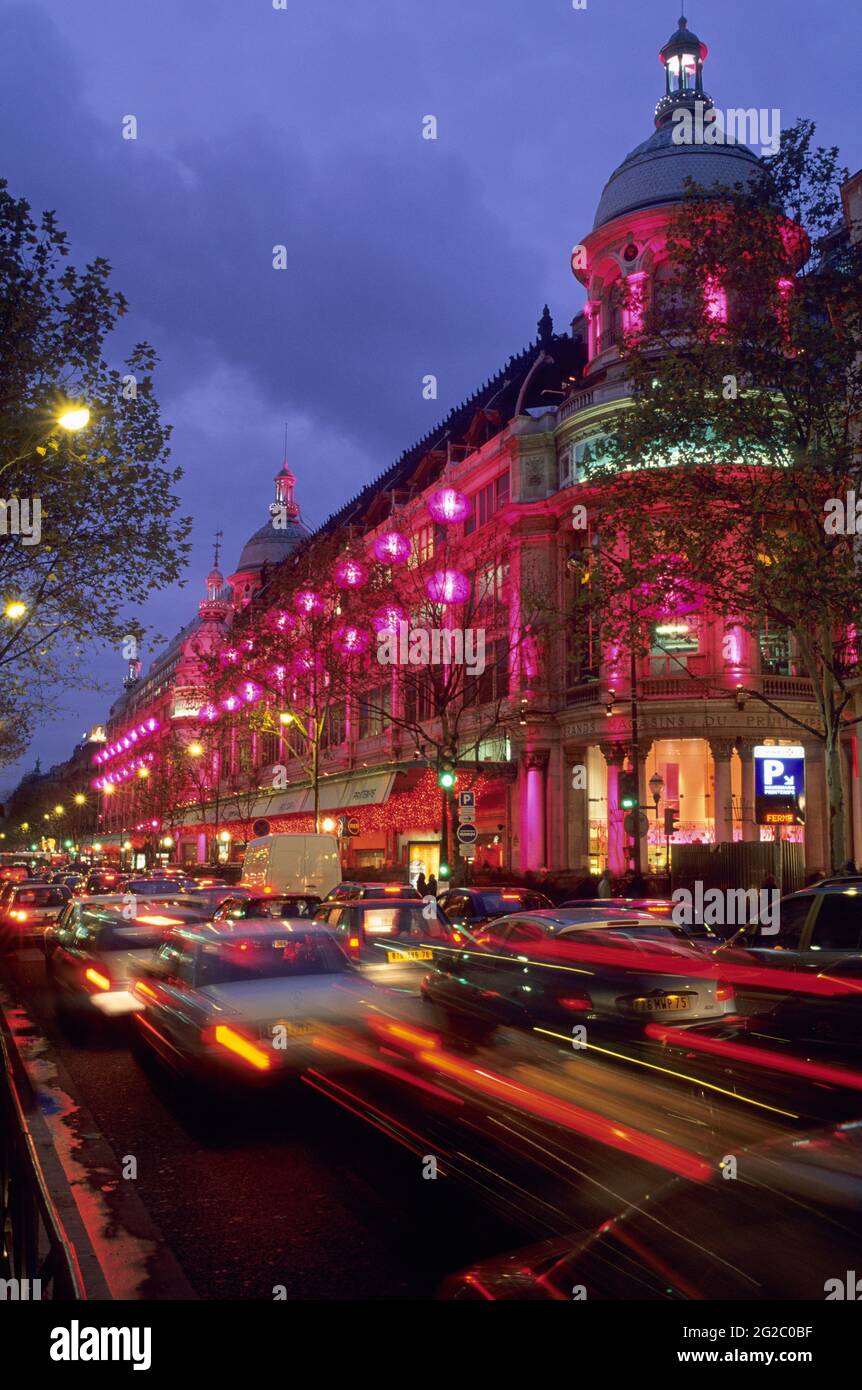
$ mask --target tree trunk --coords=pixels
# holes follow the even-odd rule
[[[845,833],[845,804],[841,763],[840,728],[833,728],[828,734],[825,747],[825,769],[827,789],[829,821],[829,839],[831,863],[827,868],[834,872],[840,869],[848,858]]]

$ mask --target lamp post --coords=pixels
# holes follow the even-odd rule
[[[654,803],[654,811],[656,818],[656,827],[658,824],[658,810],[664,785],[664,781],[660,774],[656,771],[650,779],[648,784]]]

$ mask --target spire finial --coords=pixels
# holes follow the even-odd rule
[[[223,531],[219,529],[215,532],[214,547],[214,569],[219,569],[219,563],[221,543],[223,536]]]

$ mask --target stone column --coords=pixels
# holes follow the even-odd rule
[[[608,869],[612,876],[622,876],[626,870],[625,841],[623,825],[624,813],[619,807],[619,774],[625,759],[625,750],[622,744],[603,745],[600,748],[607,764],[608,863]]]
[[[709,744],[714,767],[713,806],[714,836],[715,844],[732,842],[732,830],[731,775],[730,762],[733,750],[732,740],[722,739],[710,739]]]
[[[571,782],[571,772],[568,759],[561,743],[557,743],[551,748],[546,787],[547,823],[546,830],[547,858],[544,862],[552,872],[568,868],[566,817],[567,784]]]
[[[567,868],[586,871],[589,866],[590,787],[587,778],[587,749],[583,747],[569,751],[566,760],[566,772],[567,778],[566,791],[567,803],[566,830]]]
[[[521,869],[537,871],[547,865],[546,805],[547,797],[547,770],[550,751],[546,748],[526,751],[521,755],[525,774],[521,808]]]
[[[753,752],[755,740],[741,737],[736,743],[741,765],[741,796],[742,838],[744,843],[758,843],[760,838],[759,827],[755,819],[755,769]]]
[[[826,870],[829,864],[829,816],[825,774],[825,748],[820,740],[804,742],[805,758],[805,818],[804,837],[806,873]]]

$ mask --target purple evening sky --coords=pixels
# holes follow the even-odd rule
[[[546,299],[559,326],[568,322],[583,300],[567,266],[571,247],[589,229],[604,181],[627,152],[648,135],[663,82],[657,51],[676,27],[680,0],[590,0],[582,11],[565,0],[290,0],[282,11],[269,0],[30,0],[0,5],[0,172],[36,209],[55,208],[79,263],[99,253],[109,259],[131,307],[123,338],[150,338],[162,357],[157,384],[165,418],[174,423],[173,458],[184,468],[183,501],[194,516],[194,554],[183,590],[155,596],[142,617],[168,635],[193,614],[211,559],[212,533],[225,530],[224,570],[229,574],[248,535],[265,520],[287,424],[289,456],[306,522],[318,524],[531,339]],[[819,7],[806,0],[689,0],[688,23],[710,47],[704,84],[720,106],[779,108],[783,126],[802,114],[816,120],[821,143],[838,145],[851,171],[862,163],[856,102],[862,14],[857,0]],[[43,767],[68,755],[75,740],[105,714],[125,672],[119,654],[101,653],[106,694],[69,695],[64,719],[39,731],[25,760],[3,773],[9,787],[39,752]],[[439,378],[439,401],[422,400],[421,379],[428,372]],[[440,123],[437,142],[421,139],[421,119],[432,113]],[[270,268],[276,242],[288,247],[288,270]],[[122,139],[123,117],[137,116],[138,140]]]

